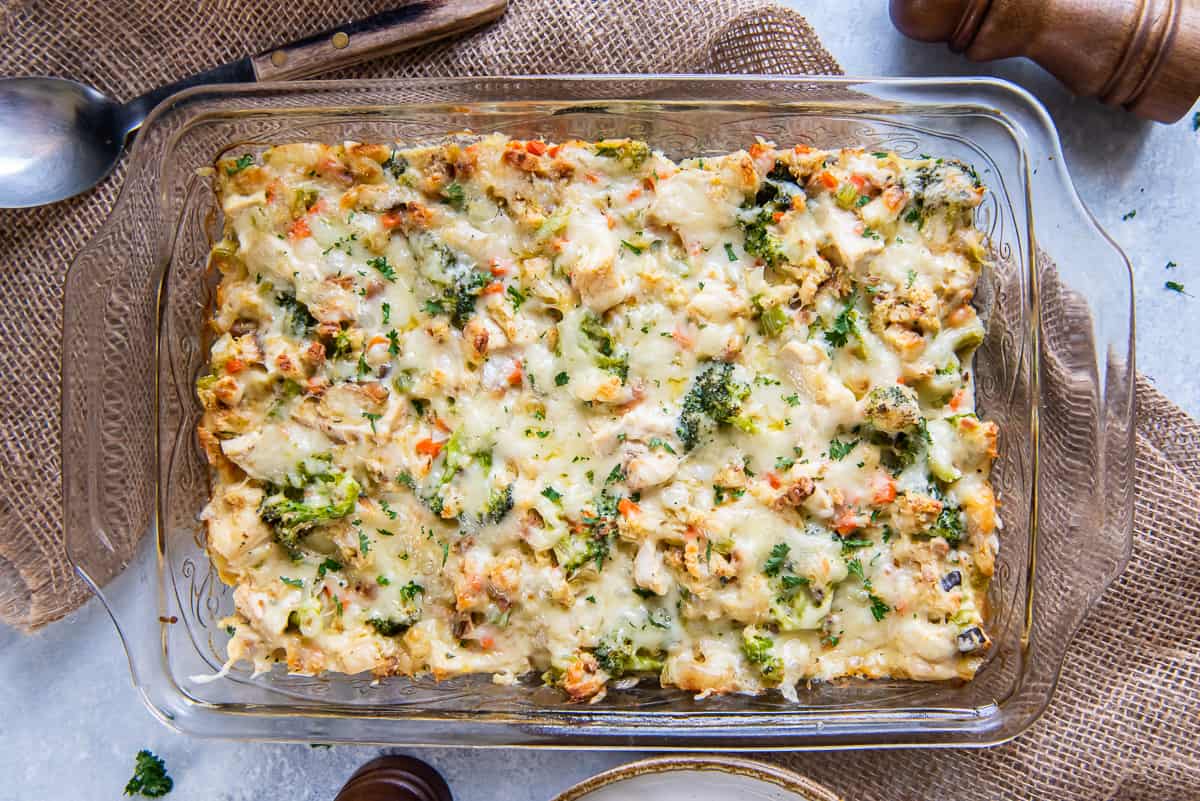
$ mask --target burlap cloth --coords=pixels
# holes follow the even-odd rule
[[[1135,540],[1132,562],[1091,615],[1071,648],[1061,682],[1047,715],[1014,743],[983,751],[867,752],[771,756],[823,781],[850,799],[1200,799],[1200,645],[1200,562],[1200,426],[1140,378],[1138,383]],[[59,357],[63,275],[74,254],[103,223],[123,178],[121,169],[91,194],[47,208],[0,213],[0,619],[31,631],[70,612],[89,597],[69,569],[62,546],[59,435]],[[343,75],[374,76],[588,72],[665,72],[840,73],[840,68],[802,17],[761,0],[619,0],[516,0],[501,23],[452,43],[437,45],[346,71]],[[51,74],[78,79],[122,100],[194,71],[386,8],[388,0],[208,0],[176,4],[147,0],[96,0],[83,4],[52,0],[0,0],[0,75]]]

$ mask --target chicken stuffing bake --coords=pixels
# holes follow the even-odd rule
[[[218,162],[214,177],[226,227],[210,261],[220,271],[209,370],[197,383],[204,412],[198,435],[214,470],[206,545],[223,581],[235,587],[228,656],[265,672],[281,661],[294,673],[458,676],[483,672],[510,683],[531,672],[577,699],[595,699],[644,675],[701,695],[778,689],[794,700],[796,683],[850,677],[938,680],[973,677],[987,648],[985,598],[997,550],[996,502],[989,482],[998,426],[975,415],[970,359],[985,331],[970,302],[987,255],[972,216],[985,191],[973,169],[955,161],[852,149],[825,151],[758,142],[745,151],[675,163],[639,141],[517,141],[496,135],[406,150],[383,144],[288,144]]]

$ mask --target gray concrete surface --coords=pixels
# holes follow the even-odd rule
[[[138,748],[150,748],[165,758],[177,785],[169,799],[328,801],[355,767],[380,751],[369,747],[311,748],[307,746],[193,740],[174,734],[149,716],[131,685],[123,652],[103,608],[94,602],[31,638],[0,627],[0,706],[5,745],[0,751],[0,800],[118,799]],[[1135,268],[1139,366],[1173,399],[1194,415],[1200,413],[1200,348],[1190,348],[1200,337],[1200,238],[1194,218],[1200,210],[1200,137],[1187,122],[1168,127],[1148,124],[1090,101],[1074,99],[1031,64],[972,65],[940,47],[908,42],[891,29],[882,0],[792,1],[808,17],[850,75],[995,74],[1023,84],[1048,106],[1062,133],[1068,164],[1086,204],[1130,256]],[[542,801],[587,775],[634,758],[636,754],[434,749],[419,753],[444,773],[459,801]],[[1167,279],[1183,282],[1195,296],[1178,295],[1162,287]],[[1164,267],[1169,260],[1179,266],[1169,273]],[[1121,220],[1132,209],[1137,216]]]

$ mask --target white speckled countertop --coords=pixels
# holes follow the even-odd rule
[[[0,707],[6,746],[0,750],[0,798],[27,801],[118,799],[139,748],[149,748],[164,757],[177,784],[169,799],[328,801],[355,768],[379,752],[373,747],[312,748],[304,746],[194,740],[173,733],[150,717],[130,683],[126,661],[113,627],[96,601],[31,638],[0,627]],[[1084,202],[1130,257],[1135,271],[1138,367],[1189,413],[1200,416],[1200,350],[1183,345],[1200,340],[1200,242],[1193,217],[1200,209],[1200,135],[1192,131],[1190,119],[1172,126],[1153,125],[1087,100],[1075,100],[1035,66],[1022,62],[974,65],[938,46],[911,43],[893,30],[880,0],[846,0],[836,3],[791,1],[804,12],[849,74],[876,75],[994,74],[1024,85],[1047,105],[1062,135],[1067,162]],[[626,753],[433,749],[415,752],[443,772],[458,801],[543,801],[581,778],[636,757]],[[1195,296],[1180,295],[1163,288],[1167,279],[1184,283]]]

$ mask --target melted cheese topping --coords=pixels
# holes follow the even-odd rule
[[[210,260],[221,273],[209,373],[197,382],[205,413],[198,432],[216,476],[206,520],[208,549],[222,579],[236,587],[228,655],[266,671],[282,660],[290,671],[450,676],[485,671],[505,682],[535,671],[576,698],[600,698],[611,679],[648,674],[696,693],[753,692],[839,677],[970,678],[990,641],[983,630],[984,600],[997,549],[995,501],[987,478],[996,450],[996,425],[976,418],[969,360],[984,331],[970,303],[985,252],[971,215],[985,191],[968,166],[938,159],[755,144],[748,151],[675,163],[636,141],[512,141],[496,135],[430,147],[292,144],[216,164],[216,181],[226,229]]]

